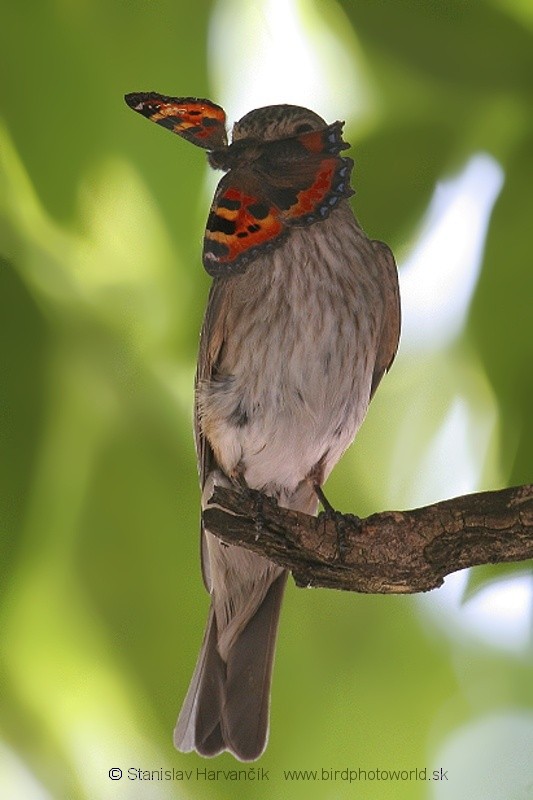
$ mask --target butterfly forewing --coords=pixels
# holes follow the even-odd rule
[[[170,97],[151,92],[149,93],[132,93],[125,96],[126,103],[131,108],[152,121],[168,129],[200,147],[210,150],[228,145],[225,126],[226,118],[224,110],[219,106],[206,99]]]

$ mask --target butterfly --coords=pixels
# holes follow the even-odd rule
[[[258,255],[278,247],[284,240],[292,227],[308,226],[326,218],[342,199],[351,196],[350,176],[354,161],[338,154],[350,146],[342,138],[343,123],[338,121],[315,130],[311,125],[302,125],[290,136],[272,140],[245,137],[228,144],[225,111],[208,99],[170,97],[151,92],[125,94],[126,105],[142,115],[207,151],[210,165],[227,173],[218,184],[207,221],[203,249],[203,263],[206,271],[215,278],[243,272]]]

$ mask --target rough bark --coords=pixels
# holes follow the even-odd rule
[[[348,515],[323,513],[315,517],[281,508],[272,499],[252,490],[240,491],[217,488],[203,516],[207,528],[228,544],[238,544],[266,557],[291,571],[297,585],[332,588],[369,593],[404,593],[425,591],[441,586],[445,575],[473,565],[518,561],[533,558],[533,484],[516,487],[462,496],[414,510],[380,512],[363,519]]]

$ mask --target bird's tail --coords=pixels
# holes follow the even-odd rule
[[[194,750],[204,756],[215,756],[226,749],[243,762],[257,759],[265,749],[268,735],[270,686],[280,608],[288,573],[283,572],[273,581],[256,611],[231,645],[225,661],[221,656],[217,644],[218,639],[217,624],[213,606],[210,610],[203,642],[191,683],[175,728],[174,741],[177,748],[185,753]]]

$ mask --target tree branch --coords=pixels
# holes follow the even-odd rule
[[[445,575],[473,565],[527,560],[533,557],[533,484],[458,497],[411,511],[390,511],[374,514],[364,519],[342,514],[311,516],[279,507],[273,499],[251,490],[237,491],[217,487],[203,516],[204,523],[210,531],[228,544],[238,544],[268,558],[291,571],[297,585],[332,588],[361,592],[402,593],[426,591],[441,586]]]

